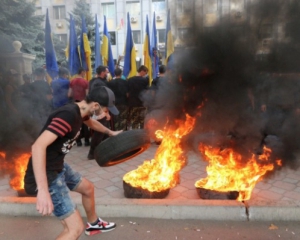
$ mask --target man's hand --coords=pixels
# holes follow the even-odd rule
[[[120,131],[110,131],[109,136],[115,136],[124,131],[122,130],[118,130]]]
[[[53,212],[54,208],[50,195],[49,191],[43,190],[39,190],[37,195],[37,199],[36,208],[38,212],[44,216],[49,215]]]

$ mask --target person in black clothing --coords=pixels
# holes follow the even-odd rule
[[[127,100],[128,92],[128,82],[122,78],[122,71],[120,68],[116,68],[114,71],[116,77],[112,80],[107,83],[108,87],[114,92],[116,99],[116,103],[115,103],[120,113],[119,115],[113,115],[113,119],[114,129],[117,130],[126,130],[127,126],[128,103],[128,98]]]
[[[107,76],[109,72],[108,68],[105,66],[101,66],[101,65],[97,67],[96,72],[96,77],[90,80],[89,83],[89,92],[94,88],[100,86],[107,86],[108,81],[107,80]]]
[[[97,76],[91,80],[90,79],[89,86],[89,92],[90,92],[95,88],[100,86],[104,86],[107,87],[107,83],[108,83],[107,79],[107,75],[109,72],[107,67],[105,66],[100,66],[102,65],[98,66],[96,70]],[[94,155],[94,151],[97,146],[104,140],[109,137],[108,136],[108,135],[102,132],[98,132],[93,130],[91,132],[91,139],[89,152],[87,156],[88,160],[92,160],[95,158]],[[110,128],[110,116],[108,112],[109,111],[104,111],[103,114],[97,114],[95,111],[94,118],[107,128]]]
[[[31,92],[31,89],[30,84],[31,78],[30,74],[24,74],[23,76],[23,80],[24,82],[19,88],[20,93],[22,97],[26,98],[26,96],[29,96]]]
[[[52,112],[45,124],[39,136],[32,146],[32,155],[29,159],[24,179],[24,185],[26,193],[32,195],[36,195],[36,209],[43,216],[53,214],[60,219],[64,229],[56,239],[78,239],[84,230],[86,235],[93,235],[98,233],[111,231],[116,227],[115,223],[105,221],[97,216],[95,208],[94,185],[80,174],[72,169],[64,160],[65,156],[71,149],[80,133],[80,129],[83,122],[91,128],[105,133],[113,137],[123,131],[112,131],[90,117],[96,110],[100,111],[108,109],[116,115],[118,111],[114,104],[114,95],[112,91],[105,87],[97,87],[91,91],[84,101],[76,103],[70,103],[63,106]],[[69,193],[71,191],[79,192],[82,196],[82,202],[88,221],[85,227],[79,212],[76,208]]]
[[[33,83],[31,83],[31,100],[33,107],[33,117],[41,127],[43,126],[47,119],[47,118],[53,109],[52,106],[52,91],[50,86],[45,79],[46,73],[44,68],[41,67],[36,69],[34,73],[35,77],[35,79]]]
[[[137,76],[132,77],[128,79],[128,106],[129,106],[127,122],[127,129],[134,129],[143,128],[144,124],[144,120],[146,108],[143,105],[143,103],[141,99],[141,94],[148,88],[149,84],[149,82],[146,76],[148,72],[148,68],[143,65],[139,67]]]

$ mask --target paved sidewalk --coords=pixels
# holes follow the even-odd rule
[[[130,160],[111,167],[100,167],[95,160],[87,160],[88,147],[80,147],[74,146],[70,153],[66,156],[66,160],[74,169],[79,171],[84,176],[95,184],[95,192],[97,207],[97,211],[102,212],[103,215],[113,217],[127,217],[127,216],[180,219],[189,218],[194,219],[239,220],[300,220],[300,172],[286,169],[278,172],[271,178],[258,183],[253,191],[251,199],[245,203],[229,200],[204,200],[200,199],[194,186],[195,182],[201,178],[206,177],[206,163],[199,156],[194,153],[190,152],[188,156],[188,165],[181,170],[180,175],[181,183],[171,190],[168,196],[164,199],[128,199],[124,197],[122,177],[128,172],[135,169],[145,161],[153,159],[158,146],[155,144],[151,144],[150,148],[141,154]],[[0,180],[0,213],[5,214],[36,215],[36,212],[34,204],[35,198],[22,198],[16,197],[17,193],[9,187],[7,178]],[[75,200],[83,214],[83,210],[80,204],[80,199],[78,193],[71,193]]]

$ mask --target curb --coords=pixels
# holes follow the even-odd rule
[[[114,199],[96,198],[96,212],[105,217],[132,217],[143,218],[166,219],[187,219],[210,220],[254,221],[300,221],[300,207],[298,202],[284,201],[274,203],[269,201],[249,201],[245,203],[229,200],[189,200],[143,199]],[[36,210],[35,198],[29,197],[0,197],[0,214],[4,215],[25,216],[41,216]],[[85,213],[79,197],[75,197],[74,202],[76,203],[81,215],[85,217]]]

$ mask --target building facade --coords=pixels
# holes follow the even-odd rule
[[[111,38],[111,42],[114,59],[117,59],[124,54],[124,48],[126,39],[127,19],[127,12],[129,12],[132,31],[138,57],[142,59],[143,53],[143,44],[145,35],[146,21],[146,17],[148,14],[150,34],[152,34],[153,15],[154,11],[156,15],[155,21],[157,30],[157,38],[159,49],[163,56],[165,40],[167,12],[170,8],[171,18],[171,27],[175,48],[189,44],[189,39],[191,42],[196,28],[202,31],[209,31],[217,24],[226,19],[232,23],[232,27],[237,31],[243,31],[243,24],[247,21],[252,21],[248,6],[260,0],[85,0],[90,6],[92,16],[97,14],[99,23],[103,27],[103,16],[106,15],[108,28]],[[63,42],[67,43],[68,35],[68,25],[65,19],[69,13],[71,13],[75,6],[75,0],[36,0],[36,14],[45,14],[48,7],[52,32],[56,34]],[[275,28],[271,23],[265,22],[262,27],[264,38],[261,44],[262,50],[274,36],[280,37],[280,25]]]

